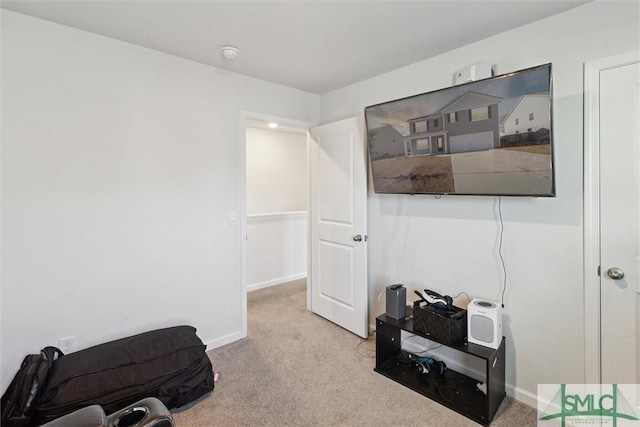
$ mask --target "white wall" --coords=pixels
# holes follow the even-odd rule
[[[639,2],[593,2],[573,10],[324,95],[321,100],[321,124],[363,113],[366,106],[445,87],[452,84],[453,71],[484,60],[496,65],[499,74],[549,62],[553,62],[555,154],[557,198],[503,198],[504,238],[503,252],[507,270],[505,333],[507,340],[507,371],[508,393],[534,405],[537,383],[582,383],[585,377],[584,352],[582,186],[583,172],[583,62],[639,48]],[[454,295],[463,290],[472,296],[500,300],[503,277],[498,252],[500,226],[498,220],[497,199],[490,197],[448,197],[375,195],[371,193],[369,199],[369,282],[372,319],[385,311],[377,299],[379,292],[389,283],[402,282],[414,289],[429,288]]]
[[[297,211],[306,211],[308,203],[307,144],[307,134],[276,131],[256,128],[246,128],[247,211],[248,215],[267,213]]]
[[[318,122],[318,96],[239,75],[92,34],[2,10],[2,375],[0,385],[4,390],[25,355],[48,345],[58,345],[58,338],[76,335],[78,349],[154,328],[183,323],[194,325],[205,344],[218,345],[241,337],[241,239],[239,225],[229,225],[229,211],[240,212],[240,171],[241,111],[263,112],[306,122]]]
[[[307,133],[295,133],[255,128],[246,128],[246,165],[247,177],[246,181],[247,215],[247,285],[249,291],[306,277],[307,267],[307,213],[309,190],[307,167]]]
[[[268,214],[247,215],[247,284],[248,292],[266,287],[304,278],[307,276],[307,212],[303,211]]]

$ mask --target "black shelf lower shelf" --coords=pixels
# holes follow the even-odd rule
[[[479,381],[454,370],[449,369],[440,377],[420,373],[415,364],[406,360],[407,353],[401,347],[401,332],[404,331],[434,341],[431,337],[413,329],[413,322],[410,318],[398,320],[382,315],[377,318],[376,347],[376,362],[375,371],[476,422],[486,426],[490,425],[505,395],[505,338],[503,337],[499,347],[495,349],[464,342],[453,344],[439,342],[444,346],[480,361],[484,367],[484,383],[486,394],[477,388]]]
[[[415,367],[397,363],[393,360],[373,369],[377,372],[471,419],[486,426],[489,421],[486,414],[487,396],[475,387],[479,382],[450,369],[438,380],[437,387],[432,376],[418,373]]]

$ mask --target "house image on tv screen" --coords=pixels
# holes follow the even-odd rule
[[[552,126],[552,92],[551,63],[540,66],[365,107],[365,114],[370,166],[375,193],[406,194],[495,195],[555,197],[555,183],[553,171]]]
[[[402,156],[406,153],[403,149],[403,144],[405,137],[391,125],[385,125],[378,128],[368,131],[368,140],[371,145],[371,155],[374,158]]]
[[[521,96],[516,103],[506,115],[502,122],[501,133],[501,146],[505,147],[546,142],[549,140],[549,93],[538,93],[536,94],[526,94]]]
[[[500,126],[498,104],[503,98],[471,91],[467,91],[431,114],[414,118],[408,120],[410,133],[404,138],[404,155],[409,156],[431,154],[449,154],[487,150],[500,147]]]

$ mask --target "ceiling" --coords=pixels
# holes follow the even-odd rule
[[[361,0],[301,0],[295,1],[273,0],[108,0],[2,0],[2,8],[84,30],[235,72],[314,93],[322,94],[466,45],[587,3],[592,0]],[[240,48],[240,57],[234,61],[223,59],[219,47],[228,44]],[[488,60],[492,58],[480,58],[473,61]]]
[[[274,128],[270,127],[270,123],[265,121],[255,120],[250,119],[245,122],[247,127],[265,130],[278,132],[291,133],[303,135],[307,135],[307,128],[303,127],[298,127],[290,126],[279,124]]]

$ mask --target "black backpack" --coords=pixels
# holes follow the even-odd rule
[[[36,418],[35,408],[38,400],[44,389],[46,380],[54,360],[63,356],[63,354],[57,347],[46,347],[38,354],[32,354],[25,357],[20,368],[1,399],[1,423],[2,427],[23,426],[30,425]]]

